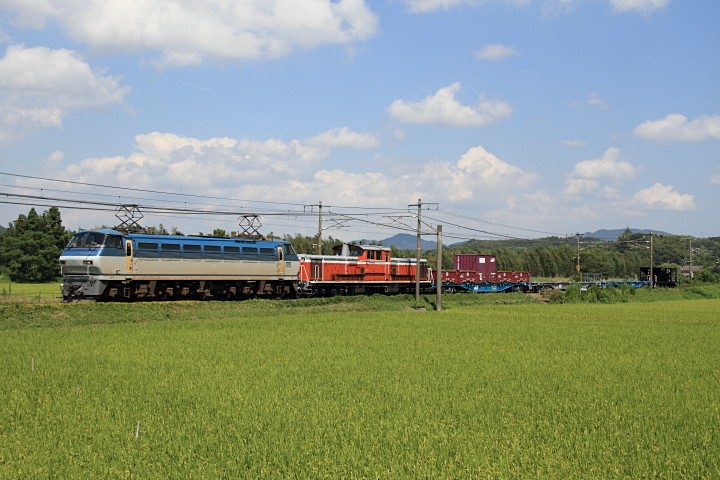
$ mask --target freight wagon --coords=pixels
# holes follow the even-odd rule
[[[454,270],[433,271],[432,275],[436,278],[441,277],[443,290],[450,293],[460,291],[481,293],[490,292],[523,291],[529,291],[530,273],[517,271],[498,271],[496,257],[492,255],[468,254],[454,254],[453,259]]]

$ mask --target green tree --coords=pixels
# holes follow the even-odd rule
[[[7,271],[9,276],[12,281],[35,283],[52,281],[60,275],[58,258],[70,235],[63,227],[59,211],[55,206],[39,215],[33,207],[27,216],[20,214],[15,222],[11,223],[0,239],[0,262]]]
[[[283,240],[290,242],[297,253],[308,254],[317,254],[317,236],[308,236],[300,234],[291,235],[290,233],[283,236]],[[343,243],[343,240],[335,239],[331,236],[322,238],[322,251],[324,255],[331,255],[333,247]]]

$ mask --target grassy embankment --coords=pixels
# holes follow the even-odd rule
[[[12,282],[5,276],[0,276],[0,303],[12,303],[16,302],[27,303],[39,303],[56,302],[61,300],[60,281],[40,284],[33,284]]]
[[[650,303],[548,305],[517,294],[446,297],[445,312],[417,311],[420,305],[432,309],[430,296],[418,305],[409,297],[366,297],[288,301],[142,303],[130,304],[2,304],[0,313],[0,478],[521,478],[720,478],[720,299],[688,301],[666,298]],[[678,290],[673,296],[699,296]]]

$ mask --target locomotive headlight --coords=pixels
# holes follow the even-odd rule
[[[83,263],[85,265],[93,265],[93,261],[91,260],[84,260]]]

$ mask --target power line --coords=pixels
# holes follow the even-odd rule
[[[156,190],[135,188],[131,187],[121,187],[109,185],[76,181],[55,179],[44,177],[16,174],[5,172],[0,172],[0,175],[12,176],[13,177],[62,183],[112,189],[158,194],[165,195],[180,196],[196,198],[206,198],[208,199],[256,202],[252,200],[244,200],[225,197],[214,196],[171,192]],[[262,203],[281,205],[304,206],[299,203],[281,202],[263,201]]]
[[[252,209],[251,214],[265,217],[280,218],[292,217],[308,229],[313,212],[298,211],[306,204],[286,202],[247,200],[217,196],[181,193],[132,187],[122,187],[111,185],[18,174],[0,171],[0,175],[33,180],[97,188],[147,193],[158,195],[185,198],[180,200],[169,198],[148,198],[141,196],[123,196],[107,193],[70,191],[58,189],[11,185],[1,185],[6,187],[39,191],[40,195],[1,193],[7,200],[0,203],[49,207],[61,204],[59,208],[105,211],[130,203],[122,200],[129,200],[149,216],[177,218],[204,216],[220,217],[225,216],[240,216],[250,214],[249,209],[239,206],[189,201],[185,199],[208,199],[253,204],[262,204],[265,208]],[[371,228],[383,230],[413,232],[413,228],[402,221],[408,213],[406,209],[382,207],[347,206],[323,204],[323,219],[335,229],[350,231]],[[459,229],[461,233],[445,230],[444,237],[462,240],[477,240],[475,233],[485,235],[488,240],[499,239],[533,242],[537,240],[491,231],[445,220],[426,214],[427,219],[440,223],[448,227]],[[511,229],[556,236],[562,235],[549,232],[488,221],[453,212],[436,209],[439,215]],[[76,197],[68,198],[44,196],[45,191],[60,193],[74,193]],[[99,197],[118,200],[118,202],[91,200],[77,197]],[[271,205],[297,207],[299,210],[269,209]],[[292,226],[279,223],[275,226]],[[197,206],[204,208],[191,208]]]
[[[452,212],[445,211],[443,210],[439,210],[439,213],[468,220],[471,220],[492,225],[518,230],[526,231],[534,233],[540,233],[552,236],[564,237],[567,234],[561,234],[533,229],[523,227],[519,227],[501,223],[493,222],[464,215]]]

